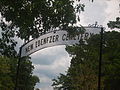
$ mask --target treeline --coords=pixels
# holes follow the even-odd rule
[[[97,90],[98,86],[98,67],[99,63],[100,41],[100,35],[93,35],[88,41],[87,39],[87,44],[83,41],[81,39],[80,44],[79,44],[72,46],[70,46],[66,47],[66,51],[72,56],[71,63],[70,67],[68,69],[66,74],[60,74],[57,79],[53,79],[53,85],[51,85],[55,88],[58,88],[58,90],[62,90],[60,89],[67,90]],[[102,61],[102,65],[101,82],[101,90],[120,90],[119,83],[120,85],[120,32],[114,31],[110,32],[104,32],[103,37],[103,44]]]
[[[6,24],[2,21],[0,22],[1,26],[2,31],[1,29],[0,47],[0,90],[14,90],[16,82],[16,76],[18,63],[19,55],[16,51],[15,48],[17,43],[14,39],[15,34],[13,30],[8,29],[8,25]],[[36,76],[31,75],[33,74],[34,65],[33,67],[32,63],[33,62],[31,62],[29,57],[23,57],[25,58],[21,58],[20,68],[19,70],[17,90],[34,90],[35,85],[39,82],[39,78]]]
[[[80,44],[79,44],[72,46],[68,46],[67,45],[66,50],[72,57],[70,66],[67,71],[65,75],[64,74],[60,74],[57,79],[53,79],[53,85],[52,83],[53,88],[60,90],[62,89],[65,90],[97,90],[98,88],[98,80],[99,64],[100,46],[100,41],[101,35],[99,34],[91,37],[87,40],[86,41],[80,40]],[[112,29],[116,29],[117,31],[112,30],[114,31],[108,32],[105,31],[104,30],[102,44],[103,42],[102,49],[102,59],[101,84],[101,90],[120,90],[119,84],[120,82],[120,31],[119,33],[120,27],[120,17],[116,17],[116,21],[109,21],[108,26],[108,28]]]
[[[16,77],[16,73],[17,61],[19,59],[15,58],[9,58],[5,56],[0,56],[0,90],[14,90],[15,86]],[[22,59],[23,61],[22,60],[19,73],[18,80],[18,85],[17,90],[34,90],[34,88],[36,84],[37,83],[39,82],[39,78],[37,76],[33,76],[32,73],[34,67],[32,65],[31,61],[28,59]]]

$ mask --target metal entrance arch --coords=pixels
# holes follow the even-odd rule
[[[73,45],[80,42],[79,41],[80,39],[84,39],[83,40],[90,38],[89,37],[95,34],[100,34],[101,32],[101,37],[100,52],[99,68],[98,86],[98,88],[100,88],[100,83],[101,69],[102,49],[102,41],[103,27],[96,27],[96,25],[94,26],[93,24],[92,26],[84,27],[85,28],[85,32],[84,33],[80,33],[76,35],[73,37],[72,38],[66,30],[59,30],[50,32],[39,37],[30,41],[27,43],[26,43],[20,47],[19,53],[19,57],[17,69],[16,78],[15,89],[13,90],[17,90],[18,81],[19,69],[20,65],[20,61],[21,57],[27,56],[40,50],[45,48],[54,46],[59,45]],[[97,89],[99,90],[101,89]]]

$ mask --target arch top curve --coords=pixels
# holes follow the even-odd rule
[[[72,35],[68,34],[68,32],[64,30],[60,30],[55,32],[54,31],[43,35],[33,40],[32,40],[29,42],[23,45],[21,49],[21,57],[30,55],[35,52],[37,51],[45,48],[54,46],[59,45],[72,45],[80,42],[79,41],[80,39],[84,39],[83,40],[90,38],[89,37],[94,34],[99,34],[101,30],[101,28],[89,27],[85,27],[85,31],[84,33],[80,33],[76,35],[74,36],[76,37],[70,36]]]

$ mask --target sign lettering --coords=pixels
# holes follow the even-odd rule
[[[69,35],[67,31],[59,30],[61,31],[52,32],[45,34],[36,39],[33,40],[23,46],[22,49],[21,57],[29,55],[35,52],[44,48],[45,48],[58,45],[72,45],[80,42],[78,41],[82,39],[83,40],[89,39],[88,38],[95,34],[99,34],[101,30],[101,28],[97,28],[87,27],[84,29],[86,29],[85,33],[80,33],[74,36],[74,37],[70,35]]]

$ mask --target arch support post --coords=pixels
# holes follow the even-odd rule
[[[99,59],[99,65],[98,78],[98,90],[101,90],[101,72],[102,62],[102,58],[103,46],[103,31],[104,31],[103,27],[101,27],[100,40],[100,46]]]
[[[22,46],[21,46],[19,50],[19,55],[17,64],[16,73],[16,77],[14,90],[18,90],[18,84],[19,72],[21,60],[21,58]]]

